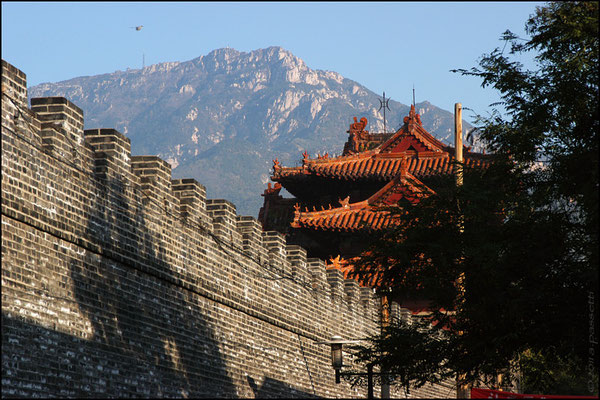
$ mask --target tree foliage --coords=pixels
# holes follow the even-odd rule
[[[505,114],[495,111],[488,117],[477,116],[480,138],[495,155],[494,164],[486,170],[465,170],[464,185],[456,187],[452,177],[439,181],[435,194],[414,207],[390,211],[402,213],[403,223],[383,233],[356,265],[356,275],[367,280],[377,267],[382,277],[381,286],[396,300],[427,299],[432,313],[428,320],[435,324],[428,332],[436,337],[435,353],[423,350],[424,359],[414,352],[404,353],[401,344],[409,338],[427,343],[426,334],[415,336],[415,330],[404,325],[394,325],[372,340],[372,345],[359,351],[359,357],[395,371],[421,385],[417,376],[444,377],[449,370],[473,382],[482,377],[503,372],[523,354],[542,354],[570,362],[571,373],[587,376],[589,363],[598,369],[598,357],[589,337],[595,330],[598,313],[598,75],[598,2],[558,2],[539,7],[526,23],[527,40],[506,31],[503,36],[510,50],[506,56],[500,47],[480,58],[479,67],[456,72],[481,78],[483,87],[490,86],[500,91]],[[535,69],[529,71],[513,59],[518,53],[535,52]]]
[[[523,372],[522,383],[523,393],[549,393],[579,395],[585,396],[594,393],[593,388],[598,388],[598,374],[589,375],[587,368],[581,368],[581,360],[574,357],[562,357],[557,355],[551,351],[541,351],[535,352],[527,350],[520,355],[519,365]],[[598,394],[596,390],[595,395]]]

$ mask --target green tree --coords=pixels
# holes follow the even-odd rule
[[[495,157],[494,165],[485,170],[465,170],[464,185],[456,188],[451,177],[438,183],[435,194],[414,207],[390,210],[402,214],[403,223],[383,233],[357,264],[356,276],[369,279],[377,270],[380,277],[380,289],[399,301],[427,299],[432,313],[428,320],[433,325],[426,331],[397,323],[372,340],[372,346],[360,349],[359,359],[375,363],[391,371],[405,384],[411,381],[418,386],[424,382],[417,379],[424,371],[431,382],[457,373],[472,382],[483,377],[516,370],[507,368],[520,360],[525,382],[536,390],[582,392],[582,382],[597,382],[598,352],[589,335],[597,337],[598,283],[598,2],[556,2],[537,8],[526,24],[527,39],[520,39],[507,30],[502,37],[510,47],[507,55],[500,47],[480,58],[479,67],[455,72],[481,78],[484,85],[500,91],[505,114],[495,111],[488,117],[477,116],[480,137]],[[583,377],[572,387],[558,385],[550,370],[535,370],[532,353],[548,365],[560,359],[563,375]],[[435,337],[435,352],[423,352],[421,359],[413,352],[404,353],[400,344],[408,338],[426,343],[428,335]],[[513,59],[516,54],[535,51],[535,69],[529,71]]]

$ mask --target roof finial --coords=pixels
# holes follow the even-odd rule
[[[413,84],[413,105],[416,105],[415,98],[415,93],[414,82]]]

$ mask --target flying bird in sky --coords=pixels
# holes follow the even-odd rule
[[[140,31],[142,29],[143,25],[139,25],[141,26],[131,27],[130,28],[137,30],[135,31]]]

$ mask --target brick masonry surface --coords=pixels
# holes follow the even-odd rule
[[[316,343],[337,335],[347,338],[362,338],[378,331],[378,304],[370,289],[358,287],[355,281],[345,281],[339,270],[326,270],[323,260],[307,258],[304,248],[286,244],[284,237],[275,232],[263,232],[255,218],[237,215],[235,206],[226,200],[205,198],[205,188],[193,179],[171,179],[171,166],[156,156],[131,156],[129,139],[113,129],[83,130],[83,111],[63,97],[33,98],[28,109],[25,74],[2,60],[2,397],[203,397],[236,398],[273,397],[365,397],[366,388],[352,388],[346,381],[336,385],[328,346]],[[410,396],[446,397],[457,395],[453,385],[427,385]],[[393,396],[404,397],[403,391],[392,391]]]

